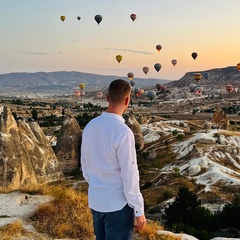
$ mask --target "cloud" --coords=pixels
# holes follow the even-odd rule
[[[153,53],[151,52],[142,51],[136,50],[126,49],[122,49],[108,48],[104,48],[104,50],[117,51],[129,52],[138,54],[153,55]]]
[[[49,55],[49,53],[45,52],[30,52],[32,51],[24,52],[20,51],[19,53],[27,54],[34,55]]]

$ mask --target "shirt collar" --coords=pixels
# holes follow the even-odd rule
[[[104,117],[116,119],[122,121],[120,122],[125,122],[125,119],[121,116],[117,114],[113,113],[105,112],[104,111],[101,115]]]

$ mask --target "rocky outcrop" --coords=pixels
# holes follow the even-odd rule
[[[143,115],[139,115],[138,117],[138,121],[140,125],[142,124],[146,124],[148,122],[147,117]]]
[[[59,136],[57,140],[57,143],[55,152],[61,165],[61,169],[62,169],[64,173],[66,173],[76,169],[81,166],[80,165],[80,150],[82,134],[82,131],[77,121],[73,115],[70,111],[68,111],[65,116],[62,127],[61,128]]]
[[[214,112],[211,122],[212,122],[212,123],[217,125],[220,129],[223,129],[228,130],[229,126],[229,120],[226,114],[223,110],[219,109]]]
[[[57,180],[63,177],[62,171],[60,170],[58,160],[50,145],[49,144],[47,139],[37,122],[26,123],[25,121],[16,122],[9,108],[4,107],[0,119],[0,180],[1,186],[10,187],[16,189],[26,184],[44,183]]]
[[[133,132],[134,133],[135,141],[135,146],[137,151],[139,151],[143,149],[144,147],[144,140],[142,132],[140,125],[134,116],[132,112],[130,112],[126,118],[126,123]]]

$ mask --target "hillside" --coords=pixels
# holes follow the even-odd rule
[[[106,89],[112,80],[119,78],[123,79],[128,80],[127,76],[125,77],[120,76],[102,75],[87,73],[78,72],[72,71],[69,72],[65,71],[60,71],[56,72],[47,72],[25,73],[23,72],[3,74],[0,75],[0,81],[1,95],[26,94],[30,93],[53,94],[72,94],[73,90],[79,89],[78,85],[82,82],[85,83],[86,91],[94,91],[99,90]],[[135,83],[136,81],[136,86],[141,87],[155,86],[156,83],[164,84],[169,82],[168,80],[156,79],[134,78]]]
[[[203,71],[187,72],[182,78],[177,81],[174,81],[166,85],[169,87],[180,87],[178,88],[187,87],[192,83],[195,83],[196,85],[196,81],[194,79],[194,74],[197,73],[201,73],[202,75],[202,79],[200,80],[198,84],[210,87],[217,88],[225,88],[226,85],[229,84],[233,85],[235,87],[239,87],[240,73],[238,70],[235,66],[228,66],[230,67],[222,68],[211,69],[209,70]],[[209,74],[209,76],[206,80],[204,76],[205,72]]]

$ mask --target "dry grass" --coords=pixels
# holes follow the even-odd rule
[[[94,235],[91,212],[88,207],[87,197],[86,193],[82,193],[62,185],[32,185],[21,188],[21,191],[30,194],[40,194],[53,196],[55,200],[49,203],[41,205],[29,220],[28,224],[32,224],[40,234],[36,236],[36,233],[29,232],[23,227],[21,222],[15,222],[0,228],[0,240],[8,240],[17,239],[23,236],[28,237],[28,239],[38,239],[38,240],[59,238],[78,239],[91,240],[95,239]],[[144,228],[134,234],[134,240],[178,240],[181,238],[169,235],[164,234],[158,235],[156,230],[161,230],[164,228],[156,222],[148,222]],[[41,237],[43,236],[49,236],[47,237]]]
[[[50,186],[44,190],[45,194],[53,196],[55,200],[47,204],[41,205],[31,218],[33,226],[41,233],[45,233],[52,237],[57,238],[70,238],[89,239],[93,239],[93,235],[92,218],[91,213],[88,207],[87,196],[72,189],[67,188],[62,186]]]
[[[11,224],[9,224],[1,228],[0,229],[0,239],[3,240],[10,240],[14,238],[16,239],[22,236],[28,236],[29,238],[31,237],[31,233],[28,233],[24,228],[21,222],[20,221],[16,221]]]
[[[140,240],[180,240],[183,239],[179,236],[175,236],[170,234],[158,234],[157,231],[159,230],[163,230],[163,227],[158,224],[158,222],[148,222],[143,229],[139,231],[135,234],[135,238],[133,239]]]

